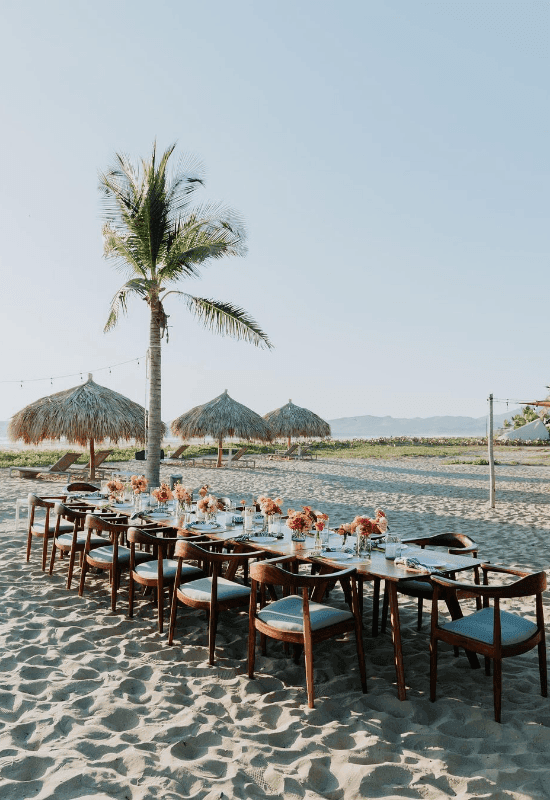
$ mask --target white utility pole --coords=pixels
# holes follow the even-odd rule
[[[488,444],[489,467],[490,487],[490,491],[489,504],[491,508],[495,508],[495,468],[494,461],[493,438],[493,394],[489,394],[489,421]]]

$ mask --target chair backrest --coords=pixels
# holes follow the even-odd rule
[[[329,581],[345,579],[346,580],[355,575],[357,571],[355,567],[350,568],[336,572],[332,572],[328,575],[309,575],[292,573],[282,568],[280,564],[296,560],[294,556],[286,556],[279,559],[254,563],[249,566],[250,579],[258,583],[276,585],[284,587],[300,587],[307,590],[315,588]]]
[[[53,472],[64,472],[70,466],[80,457],[80,453],[67,452],[54,464],[46,471]]]
[[[240,459],[249,449],[250,448],[246,446],[241,448],[231,457],[231,462],[236,461]]]
[[[76,481],[68,484],[65,488],[67,492],[98,492],[101,488],[89,483],[81,481]]]
[[[96,451],[94,455],[94,468],[96,468],[102,464],[113,451],[112,449],[110,450],[104,450]]]
[[[170,458],[173,459],[179,458],[184,451],[191,445],[187,444],[181,444],[170,456]]]
[[[33,493],[29,493],[28,498],[28,506],[33,509],[39,506],[48,510],[53,509],[57,501],[62,501],[63,503],[66,499],[66,495],[48,495],[47,499],[39,496]]]
[[[434,604],[436,594],[454,592],[464,589],[473,595],[477,595],[485,599],[505,599],[540,595],[546,590],[547,584],[546,572],[542,571],[536,573],[495,566],[483,563],[481,567],[484,573],[484,585],[479,585],[454,581],[442,576],[432,575],[431,579],[434,585]],[[486,582],[488,572],[517,576],[519,580],[506,584],[494,584],[490,585]]]
[[[59,520],[62,518],[70,522],[83,525],[89,512],[89,508],[87,511],[84,507],[69,506],[62,502],[55,502],[54,509],[58,517],[55,527],[59,527]]]
[[[300,444],[296,443],[289,448],[287,450],[283,455],[283,457],[289,456],[291,455],[298,449],[299,445]]]
[[[450,554],[464,555],[465,551],[476,556],[478,549],[477,543],[470,537],[465,534],[450,532],[443,533],[425,537],[407,538],[407,544],[414,544],[423,548],[427,546],[447,547]]]
[[[129,521],[127,517],[107,518],[102,515],[96,515],[88,513],[85,519],[85,526],[89,531],[93,530],[102,531],[112,534],[118,539],[119,533],[125,533],[129,527]]]

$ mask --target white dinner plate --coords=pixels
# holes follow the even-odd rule
[[[353,556],[351,554],[339,551],[321,551],[321,557],[336,561],[350,560]]]
[[[268,536],[250,536],[248,540],[250,542],[262,544],[260,543],[270,543],[278,541],[276,537]]]
[[[111,503],[112,507],[116,509],[126,510],[134,507],[132,503]]]
[[[193,530],[201,532],[210,532],[214,533],[225,532],[226,528],[217,523],[197,522],[199,523],[191,523],[188,527]]]
[[[153,511],[151,512],[145,512],[147,517],[159,519],[168,519],[172,517],[172,514],[169,512],[165,512]]]

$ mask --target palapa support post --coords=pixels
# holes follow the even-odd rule
[[[221,467],[222,466],[223,446],[223,440],[221,436],[218,441],[218,454],[217,467]]]
[[[90,479],[95,479],[95,449],[94,440],[92,437],[90,440],[90,464],[89,473]]]
[[[489,420],[488,443],[489,468],[490,486],[490,491],[489,504],[491,508],[495,508],[495,474],[494,455],[493,432],[493,394],[489,394]]]

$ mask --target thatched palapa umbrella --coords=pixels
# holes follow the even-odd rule
[[[95,451],[94,442],[106,439],[116,442],[120,439],[135,439],[139,442],[145,442],[145,410],[141,405],[110,389],[94,383],[91,373],[84,384],[42,398],[27,406],[12,417],[8,429],[8,434],[12,440],[20,439],[29,444],[39,444],[42,440],[66,438],[70,443],[75,443],[85,447],[89,442],[90,454],[90,478],[95,478],[94,461]]]
[[[292,436],[322,437],[330,436],[331,430],[328,423],[308,409],[294,405],[290,399],[288,404],[264,415],[264,419],[268,423],[274,438],[286,436],[288,440],[288,446],[290,449]]]
[[[193,408],[172,422],[171,427],[172,433],[185,439],[200,436],[211,436],[218,440],[218,467],[222,466],[223,438],[234,436],[248,440],[257,439],[264,441],[270,441],[272,436],[269,428],[260,415],[229,397],[227,390],[211,401]]]

